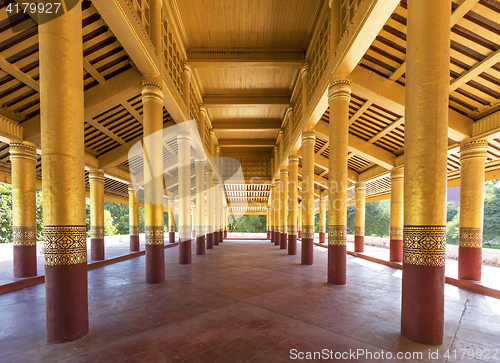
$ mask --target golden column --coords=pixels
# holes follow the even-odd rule
[[[174,245],[175,241],[175,200],[173,196],[168,196],[169,210],[168,212],[169,216],[169,243]]]
[[[302,68],[300,72],[301,77],[302,81],[302,102],[303,114],[305,114],[310,98],[310,89],[309,82],[310,78],[309,71],[309,64],[306,62]]]
[[[461,178],[460,187],[460,216],[459,239],[458,270],[458,278],[463,279],[481,281],[482,259],[483,222],[484,204],[484,188],[485,162],[487,154],[488,143],[484,140],[479,140],[466,143],[460,147]]]
[[[90,169],[89,172],[90,196],[91,211],[90,212],[90,224],[91,246],[91,260],[105,260],[104,233],[104,171],[100,169]]]
[[[188,63],[184,62],[182,78],[183,82],[183,99],[189,115],[190,112],[191,98],[191,69]]]
[[[365,224],[365,209],[366,205],[365,201],[366,191],[366,182],[359,182],[355,184],[355,225],[354,248],[354,252],[364,252],[364,246]]]
[[[443,343],[446,222],[447,155],[448,139],[448,104],[450,69],[450,0],[419,0],[408,2],[408,11],[405,128],[404,230],[403,237],[403,262],[401,332],[406,339],[423,344],[438,345]]]
[[[133,185],[130,183],[128,187],[129,197],[129,224],[130,246],[130,251],[140,251],[139,234],[139,205],[134,189]]]
[[[222,179],[219,185],[219,207],[218,211],[219,223],[219,243],[223,243],[224,235],[224,200],[225,196],[224,191],[224,185],[222,181]]]
[[[281,169],[281,182],[282,186],[281,195],[281,212],[280,210],[281,215],[280,220],[281,220],[280,243],[280,249],[287,249],[288,245],[288,236],[287,232],[288,226],[288,182],[289,184],[288,177],[288,163],[287,160]]]
[[[390,222],[390,261],[398,262],[402,262],[403,242],[403,211],[404,189],[404,167],[398,167],[391,170],[391,199]]]
[[[214,244],[213,225],[213,198],[214,200],[213,193],[213,173],[208,167],[205,172],[206,184],[206,242],[207,240],[206,247],[208,249],[213,249]]]
[[[349,80],[337,80],[330,85],[328,92],[330,113],[329,132],[330,145],[329,170],[329,200],[328,223],[328,276],[327,281],[333,284],[342,285],[346,285],[346,255],[347,229],[346,225],[347,221],[347,170],[349,111],[349,104],[351,96],[351,86]]]
[[[314,160],[315,156],[314,152],[315,138],[315,130],[306,130],[302,132],[302,169],[303,173],[302,178],[302,193],[303,197],[302,202],[302,237],[301,260],[301,264],[309,265],[313,264],[314,223],[315,217],[314,184]]]
[[[196,186],[196,255],[205,255],[205,159],[197,157],[195,160]]]
[[[319,210],[319,243],[325,243],[325,235],[326,229],[325,225],[326,221],[326,205],[328,193],[328,189],[324,189],[326,190],[321,191],[320,197]]]
[[[276,213],[275,216],[275,245],[280,246],[281,234],[281,211],[282,207],[281,204],[281,200],[282,186],[280,178],[280,169],[277,170],[277,175],[275,179],[275,189],[274,208]]]
[[[142,85],[142,96],[144,125],[143,126],[144,164],[144,199],[145,219],[146,283],[150,284],[161,283],[165,281],[164,242],[163,211],[163,182],[162,178],[163,172],[162,140],[163,118],[163,94],[161,85],[153,81],[145,81]]]
[[[288,159],[289,165],[289,195],[288,206],[289,210],[288,231],[288,255],[297,255],[297,225],[298,203],[297,205],[298,197],[298,169],[299,157],[296,155],[290,155]]]
[[[275,243],[275,213],[274,206],[275,188],[275,184],[276,183],[272,182],[270,188],[270,192],[269,196],[270,200],[270,208],[269,206],[270,212],[270,227],[271,243]]]
[[[298,229],[297,234],[297,238],[300,239],[302,238],[302,201],[298,203],[298,213],[297,218],[298,220],[297,225]]]
[[[23,278],[37,275],[36,239],[37,235],[36,224],[36,146],[28,142],[21,143],[11,143],[9,148],[11,165],[12,181],[13,232],[13,274],[14,278]]]
[[[178,229],[179,233],[179,264],[191,264],[191,247],[192,237],[191,233],[192,228],[191,223],[191,136],[189,132],[185,131],[180,131],[177,136],[178,148],[178,183],[179,225]]]
[[[218,227],[219,219],[218,215],[219,203],[219,184],[216,178],[214,178],[213,195],[214,199],[213,200],[213,226],[212,224],[213,230],[214,246],[218,246],[219,244],[219,236],[218,231],[219,225]]]
[[[224,238],[227,238],[228,228],[228,208],[226,204],[224,207]]]
[[[266,218],[267,234],[267,239],[270,239],[270,208],[268,207],[266,207]]]
[[[80,2],[62,15],[55,16],[43,12],[38,14],[39,25],[40,89],[42,161],[42,178],[44,221],[44,248],[47,343],[59,343],[77,340],[86,335],[89,329],[88,320],[87,265],[85,197],[84,140],[84,118],[82,38],[82,14]]]

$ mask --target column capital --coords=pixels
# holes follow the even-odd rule
[[[291,106],[290,105],[287,109],[287,112],[290,113],[294,111],[293,107]]]
[[[280,174],[284,176],[288,175],[288,167],[282,167],[280,170]]]
[[[189,132],[185,131],[180,131],[177,135],[177,140],[185,140],[189,141],[191,140],[191,136]]]
[[[400,167],[396,167],[391,170],[391,180],[396,180],[400,179],[403,180],[404,178],[404,167],[402,166]]]
[[[301,135],[302,138],[302,142],[315,142],[315,131],[314,129],[310,129],[308,130],[304,130]]]
[[[348,80],[336,80],[329,85],[328,90],[328,97],[329,101],[330,101],[335,98],[343,97],[347,99],[348,100],[350,100],[351,96],[351,82]]]
[[[355,183],[355,191],[358,192],[358,191],[361,192],[365,192],[366,190],[366,183],[364,182],[359,182]]]
[[[205,157],[200,156],[196,156],[195,159],[195,163],[205,163]]]
[[[13,143],[9,144],[9,148],[10,158],[25,159],[36,161],[36,145],[30,142],[23,141],[22,143]]]
[[[183,64],[183,71],[188,72],[190,74],[192,74],[192,69],[190,65],[186,60]]]
[[[305,62],[300,71],[300,76],[303,77],[309,74],[309,63],[307,62]]]
[[[200,103],[199,106],[200,113],[205,113],[205,116],[207,112],[205,107],[204,104],[205,103]],[[212,130],[211,128],[210,130]]]
[[[157,82],[151,81],[145,81],[143,82],[142,83],[142,94],[143,100],[148,98],[152,98],[163,102],[163,93],[161,84]]]
[[[89,181],[100,181],[104,182],[104,170],[100,169],[90,169],[88,170],[89,176]]]
[[[289,163],[297,163],[299,162],[299,158],[298,155],[290,155],[288,158]]]
[[[460,161],[471,158],[486,158],[487,155],[488,143],[486,140],[477,140],[475,141],[470,141],[460,146]]]

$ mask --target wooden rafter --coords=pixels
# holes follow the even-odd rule
[[[396,128],[400,126],[404,123],[404,117],[401,117],[395,121],[391,124],[382,130],[368,141],[370,143],[374,143],[383,137]]]

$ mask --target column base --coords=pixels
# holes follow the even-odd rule
[[[402,255],[403,241],[398,239],[390,239],[390,261],[395,262],[402,262]]]
[[[354,252],[364,252],[364,236],[355,236],[354,239]]]
[[[204,235],[202,236],[198,236],[196,239],[196,254],[199,255],[205,255],[205,237]]]
[[[169,232],[169,242],[170,244],[174,244],[175,242],[175,232]]]
[[[320,232],[319,235],[319,243],[325,243],[326,241],[325,234],[324,232]]]
[[[130,250],[131,252],[135,252],[140,250],[140,246],[139,237],[138,235],[130,235]]]
[[[444,325],[444,302],[445,266],[430,266],[416,265],[404,263],[403,268],[402,291],[401,330],[401,334],[406,338],[417,343],[429,345],[439,345],[443,343]]]
[[[146,266],[146,284],[157,284],[165,282],[165,269],[164,248],[163,244],[149,244],[145,246]]]
[[[298,238],[302,238],[302,232],[300,231],[298,231]]]
[[[275,245],[278,246],[280,245],[280,236],[281,236],[280,232],[275,232]]]
[[[224,232],[224,238],[227,238],[228,232],[226,229]]]
[[[287,233],[281,233],[280,236],[280,249],[287,249],[287,243],[288,237]]]
[[[223,243],[224,236],[224,232],[223,231],[219,231],[219,243]]]
[[[458,278],[461,279],[480,281],[481,280],[482,264],[482,248],[476,247],[463,247],[459,246],[458,255]]]
[[[191,244],[192,240],[190,239],[186,241],[183,241],[179,240],[179,264],[191,264]]]
[[[346,245],[328,245],[328,263],[327,282],[332,284],[341,285],[346,285],[346,264],[347,252]]]
[[[270,242],[274,244],[275,238],[275,233],[274,231],[270,231]]]
[[[13,246],[13,274],[14,278],[19,278],[32,277],[37,275],[37,267],[36,248],[36,244],[32,246]]]
[[[313,265],[313,253],[314,239],[312,238],[304,238],[302,239],[301,250],[301,264],[306,265]]]
[[[74,341],[83,338],[89,331],[88,306],[87,273],[87,262],[75,264],[65,265],[45,266],[46,311],[46,321],[47,343],[62,343]]]
[[[105,258],[104,245],[104,238],[100,239],[91,239],[91,260],[95,261],[98,260],[104,260]]]
[[[288,255],[297,255],[297,235],[288,235]]]
[[[214,245],[214,237],[213,233],[208,233],[206,236],[207,246],[206,244],[206,249],[213,249]]]
[[[270,232],[271,231],[267,230],[267,239],[271,238],[270,237]]]
[[[213,232],[213,237],[214,245],[217,246],[219,245],[219,236],[218,232]]]

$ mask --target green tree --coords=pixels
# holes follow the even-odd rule
[[[374,202],[366,203],[365,210],[365,236],[389,237],[390,227],[390,200],[383,200]],[[347,208],[347,234],[354,234],[355,206],[351,206]]]
[[[109,211],[111,216],[113,219],[116,230],[115,234],[124,235],[129,234],[129,206],[125,204],[110,202],[105,200],[104,205],[104,209]]]
[[[36,221],[37,237],[37,241],[42,241],[43,239],[43,198],[42,191],[37,189],[36,194]]]
[[[229,214],[228,220],[229,220],[228,228],[228,232],[251,233],[259,233],[266,232],[267,224],[265,215],[237,215]]]
[[[12,188],[10,184],[0,183],[0,239],[0,243],[7,243],[12,242]]]
[[[104,212],[104,222],[105,236],[109,236],[116,235],[117,233],[117,229],[115,225],[114,224],[114,220],[110,212],[110,211],[105,209]],[[86,197],[86,223],[87,237],[90,237],[90,199]]]
[[[448,222],[452,221],[455,216],[456,215],[457,215],[459,211],[457,206],[455,202],[454,201],[451,201],[447,202],[447,222]]]
[[[450,221],[447,222],[446,235],[446,243],[449,244],[454,245],[458,245],[459,227],[459,221],[460,215],[458,211],[457,212]]]

